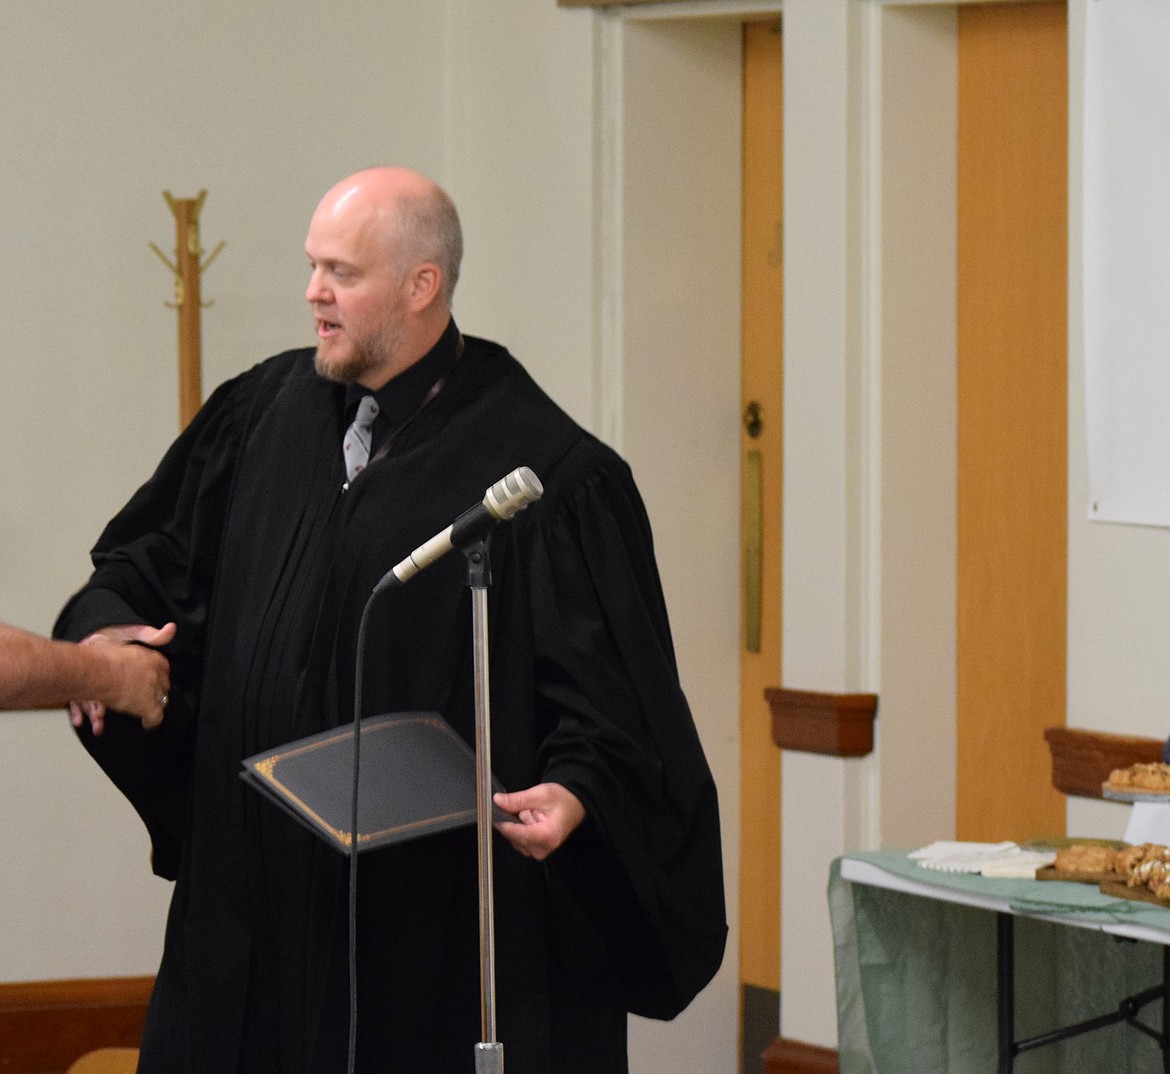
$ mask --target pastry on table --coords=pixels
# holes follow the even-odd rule
[[[1162,762],[1134,763],[1126,768],[1113,769],[1105,785],[1115,789],[1135,791],[1162,792],[1170,793],[1170,765]]]

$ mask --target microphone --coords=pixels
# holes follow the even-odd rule
[[[487,489],[483,500],[463,513],[450,525],[420,546],[383,576],[375,588],[375,593],[391,585],[403,585],[417,574],[453,549],[464,549],[485,538],[499,522],[511,520],[515,515],[542,496],[544,487],[529,467],[519,467]]]

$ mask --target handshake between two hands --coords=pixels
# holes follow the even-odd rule
[[[168,623],[159,628],[138,624],[117,625],[103,628],[87,636],[78,645],[103,665],[101,681],[108,684],[97,698],[71,700],[68,706],[73,727],[80,729],[88,718],[93,735],[100,735],[104,729],[107,709],[124,712],[139,718],[147,730],[161,725],[169,698],[170,680],[168,660],[157,650],[173,641],[176,631],[175,623]]]

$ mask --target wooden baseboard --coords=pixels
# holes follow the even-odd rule
[[[783,1038],[777,1036],[763,1054],[765,1074],[839,1074],[838,1056],[836,1051],[819,1046]]]
[[[75,1058],[99,1047],[138,1047],[154,977],[138,977],[0,984],[0,1070],[6,1074],[63,1074]],[[840,1074],[837,1053],[824,1047],[778,1037],[771,1041],[762,1056],[765,1074]]]
[[[7,1074],[62,1074],[78,1056],[100,1047],[138,1047],[154,977],[137,977],[0,984],[0,1070]]]

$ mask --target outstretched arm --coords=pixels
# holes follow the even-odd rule
[[[169,688],[169,666],[165,656],[139,645],[82,645],[50,640],[0,623],[0,709],[38,709],[65,705],[78,696],[98,699],[87,704],[114,708],[140,717],[148,728],[162,721],[164,698]],[[152,640],[147,644],[164,645],[175,635],[173,623],[159,630],[139,628],[150,632]]]

